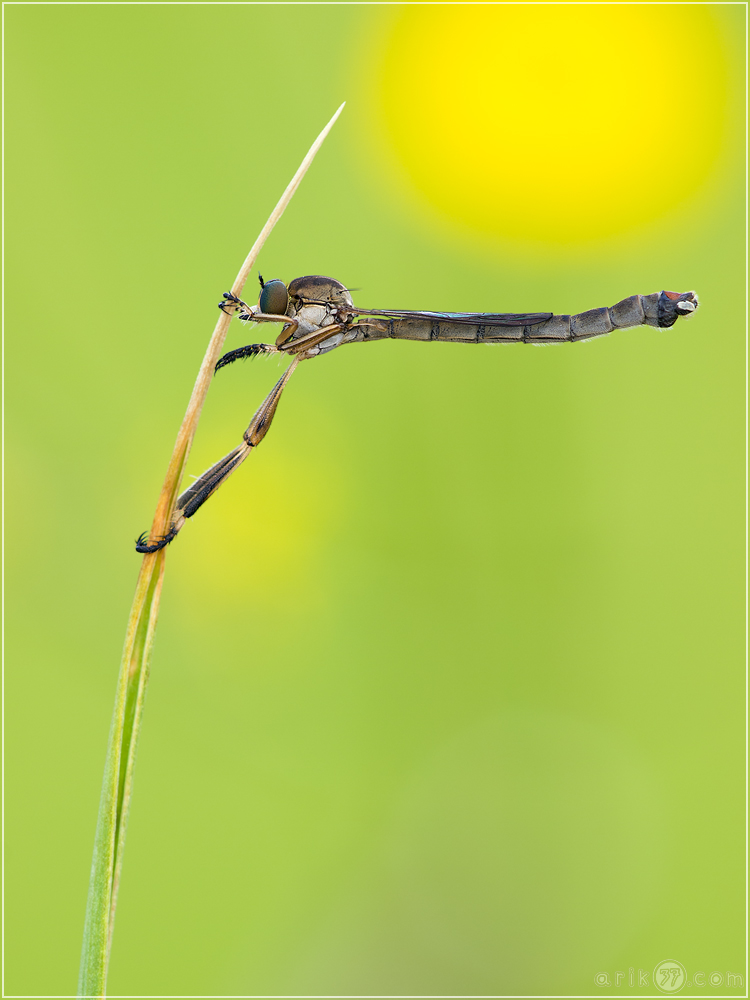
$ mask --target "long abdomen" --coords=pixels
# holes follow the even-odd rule
[[[644,325],[661,328],[671,327],[681,315],[686,315],[694,311],[697,306],[697,300],[693,292],[680,294],[663,291],[644,296],[634,295],[622,300],[611,307],[604,307],[573,315],[556,315],[541,324],[525,327],[521,341],[533,343],[550,343],[585,340],[608,334],[614,330]]]
[[[403,316],[376,322],[366,321],[357,325],[364,328],[362,340],[386,338],[474,343],[556,343],[581,341],[608,334],[614,330],[644,325],[656,327],[671,327],[681,315],[687,315],[697,307],[697,299],[694,292],[676,293],[664,291],[643,296],[634,294],[610,307],[604,307],[573,315],[554,315],[545,321],[533,324],[494,325],[489,322],[458,323],[450,320]]]

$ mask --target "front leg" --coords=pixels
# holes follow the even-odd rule
[[[242,314],[251,314],[251,308],[242,300],[236,296],[231,291],[223,293],[224,302],[218,303],[218,308],[228,315],[232,315],[238,311]]]
[[[291,337],[297,329],[298,321],[282,314],[267,314],[260,311],[258,306],[250,306],[231,292],[224,292],[223,297],[226,301],[219,303],[217,307],[230,316],[239,312],[239,319],[243,321],[274,323],[284,324],[284,339]]]

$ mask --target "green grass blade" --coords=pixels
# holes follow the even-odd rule
[[[144,558],[128,623],[108,744],[95,840],[85,922],[78,990],[79,997],[104,997],[111,936],[127,821],[134,762],[148,672],[148,663],[153,642],[166,554],[162,551]]]
[[[149,662],[156,628],[165,563],[165,549],[144,556],[128,623],[109,738],[95,840],[86,913],[78,990],[78,997],[104,998],[131,794],[135,759],[149,672]],[[163,537],[168,527],[202,408],[226,334],[231,317],[222,311],[208,345],[175,445],[160,496],[151,530],[151,538]],[[343,109],[343,103],[312,145],[251,249],[231,289],[238,297],[266,239],[285,210],[326,137]]]

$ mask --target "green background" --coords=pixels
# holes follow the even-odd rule
[[[378,50],[369,44],[399,9],[373,6],[10,6],[6,8],[7,330],[6,996],[74,993],[101,773],[121,644],[138,566],[132,540],[149,524],[168,458],[216,314],[216,304],[312,139],[344,98],[349,104],[260,259],[266,278],[330,273],[354,289],[355,303],[382,308],[579,311],[663,288],[699,291],[699,314],[668,332],[641,328],[580,346],[540,349],[383,342],[338,350],[295,374],[267,441],[171,546],[139,758],[109,982],[112,995],[613,994],[593,978],[676,958],[692,971],[744,972],[743,367],[742,5],[713,7],[726,49],[729,130],[709,187],[603,243],[518,251],[435,219],[381,167],[366,86]],[[233,447],[280,370],[272,358],[227,369],[211,389],[190,461],[196,474]],[[643,155],[690,157],[688,126],[673,143]],[[233,323],[227,348],[254,339]]]

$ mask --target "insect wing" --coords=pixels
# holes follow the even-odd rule
[[[509,326],[532,325],[548,321],[554,314],[550,312],[540,313],[510,314],[488,313],[466,313],[419,311],[373,310],[358,310],[353,310],[360,315],[369,315],[403,319],[423,320],[428,322],[443,321],[458,324],[494,326],[500,327]]]

